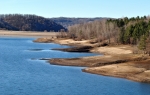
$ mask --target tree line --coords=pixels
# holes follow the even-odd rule
[[[68,26],[71,26],[77,24],[91,22],[97,20],[99,20],[108,19],[106,18],[99,17],[95,18],[75,18],[63,17],[60,17],[56,18],[50,18],[50,20],[52,20],[57,23],[58,23],[66,28],[68,28]]]
[[[119,37],[120,43],[125,44],[136,44],[140,41],[141,37],[141,36],[145,36],[147,38],[149,37],[150,23],[149,17],[143,16],[145,17],[139,17],[139,16],[135,18],[130,18],[130,19],[126,17],[127,18],[113,20],[111,19],[108,20],[108,24],[110,22],[112,22],[117,25],[117,26],[120,30]]]
[[[34,15],[30,15],[14,14],[9,14],[5,15],[0,15],[0,29],[10,30],[23,31],[60,31],[62,29],[66,30],[66,28],[65,28],[59,24],[58,24],[51,20],[50,19],[39,16]]]
[[[106,40],[108,44],[114,43],[119,44],[127,44],[136,45],[139,49],[144,50],[146,50],[147,43],[149,42],[150,30],[150,18],[149,16],[145,16],[141,17],[140,18],[139,16],[130,18],[126,17],[117,19],[110,19],[98,21],[90,22],[88,23],[78,24],[71,26],[68,27],[68,37],[80,40],[85,39],[95,39],[99,42],[106,42]]]
[[[105,20],[100,20],[102,21],[97,21],[81,24],[79,24],[71,26],[68,27],[68,36],[72,38],[75,38],[79,40],[84,39],[92,39],[96,38],[98,41],[101,41],[112,38],[112,37],[116,37],[116,34],[118,34],[118,27],[116,27],[116,25],[110,22],[111,23],[107,23],[107,21]]]

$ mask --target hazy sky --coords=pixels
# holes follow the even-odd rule
[[[16,13],[25,14],[33,14],[46,17],[109,17],[118,18],[128,16],[126,17],[131,17],[149,15],[150,13],[150,0],[0,0],[0,14],[12,14]]]

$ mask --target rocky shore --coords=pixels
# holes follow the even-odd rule
[[[52,42],[60,44],[75,46],[76,47],[64,49],[56,49],[54,50],[58,50],[70,52],[91,52],[105,54],[103,55],[79,58],[59,59],[61,58],[51,59],[49,60],[50,64],[56,65],[69,66],[79,66],[88,67],[84,69],[81,71],[95,74],[99,74],[101,75],[117,77],[124,78],[135,81],[142,82],[150,83],[150,60],[149,56],[146,55],[132,54],[133,47],[128,45],[123,45],[105,46],[97,47],[97,45],[96,43],[94,44],[89,41],[91,40],[75,41],[71,39],[56,39],[40,38],[34,41],[35,42]]]

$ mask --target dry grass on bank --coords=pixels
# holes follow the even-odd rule
[[[36,32],[30,31],[12,31],[0,30],[0,36],[4,36],[13,37],[38,37],[36,38],[41,37],[45,37],[50,38],[54,37],[55,38],[56,37],[58,33],[54,32],[38,32],[34,31]]]
[[[124,78],[140,82],[145,82],[150,83],[150,57],[146,55],[134,54],[132,54],[134,49],[134,47],[127,45],[117,45],[113,46],[97,47],[97,45],[96,43],[92,44],[90,40],[77,41],[70,39],[53,39],[39,38],[41,39],[37,39],[36,42],[52,42],[60,44],[70,45],[77,46],[90,46],[94,47],[90,49],[90,52],[99,53],[105,54],[102,56],[96,56],[79,58],[61,59],[60,58],[56,59],[51,59],[49,62],[52,64],[56,65],[71,66],[84,66],[89,67],[82,70],[85,72],[103,75],[107,76],[111,76]]]

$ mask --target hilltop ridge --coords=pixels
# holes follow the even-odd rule
[[[49,31],[47,32],[52,31],[58,32],[56,31],[61,31],[61,29],[67,30],[62,25],[58,24],[51,20],[50,19],[39,16],[33,15],[29,15],[13,14],[10,14],[6,15],[0,15],[0,29],[3,30],[8,30],[23,31]]]

